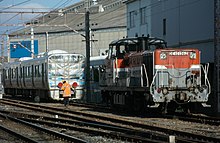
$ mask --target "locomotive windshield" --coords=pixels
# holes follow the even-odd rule
[[[110,43],[109,48],[108,59],[114,58],[116,57],[120,59],[121,57],[122,59],[125,54],[125,53],[136,52],[137,52],[145,50],[150,50],[161,49],[166,47],[166,42],[163,40],[158,38],[144,37],[137,37],[135,38],[129,38],[121,39],[117,41],[112,41],[114,42]]]
[[[117,57],[118,58],[123,58],[123,57],[126,52],[126,46],[124,45],[117,45],[115,46],[110,46],[109,51],[109,59]]]

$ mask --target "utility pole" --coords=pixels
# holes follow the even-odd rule
[[[10,42],[9,35],[6,35],[7,45],[8,52],[7,55],[8,53],[7,57],[8,55],[7,62],[10,62]]]
[[[48,41],[49,42],[48,36],[48,32],[46,32],[46,53],[48,56],[49,45]]]
[[[220,0],[215,0],[214,3],[214,18],[215,16],[214,23],[214,52],[215,56],[214,54],[215,64],[215,73],[216,77],[214,83],[215,81],[215,88],[214,86],[215,91],[214,94],[216,95],[217,107],[217,111],[219,115],[220,113]],[[215,104],[216,106],[216,103]]]
[[[1,62],[3,65],[4,61],[4,39],[2,37],[1,46]]]
[[[85,20],[85,32],[86,48],[86,70],[85,68],[86,74],[86,100],[89,101],[91,100],[90,87],[90,31],[89,16],[90,12],[89,14],[89,0],[88,0],[88,4],[87,2],[88,6],[86,7]]]
[[[31,29],[31,57],[34,58],[34,31],[32,26]]]

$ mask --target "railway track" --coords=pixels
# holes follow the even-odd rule
[[[213,125],[219,126],[220,124],[220,118],[216,117],[205,116],[197,115],[165,115],[162,117],[170,119],[175,118],[180,120],[192,122],[196,123],[200,123],[204,124]]]
[[[134,122],[122,119],[115,118],[102,116],[91,114],[81,112],[77,111],[73,111],[68,109],[63,109],[41,105],[30,103],[23,102],[19,101],[3,100],[1,100],[1,103],[9,104],[14,106],[18,106],[24,108],[28,106],[31,110],[40,111],[46,113],[52,114],[53,115],[57,114],[60,118],[61,117],[78,120],[83,122],[79,123],[78,121],[78,124],[79,124],[92,127],[97,126],[97,128],[103,128],[107,126],[109,129],[111,126],[112,130],[111,129],[110,132],[117,131],[125,133],[127,127],[128,135],[130,136],[133,134],[140,136],[138,137],[144,139],[141,135],[143,133],[146,138],[148,135],[153,143],[154,140],[158,142],[168,141],[169,134],[170,135],[175,135],[178,142],[218,142],[220,138],[208,137],[202,135],[184,132],[185,131],[180,131],[176,130],[153,126],[147,125],[142,123]],[[36,122],[36,118],[41,118],[39,117],[35,117],[35,121],[32,120],[34,119],[25,119],[32,122]],[[52,118],[50,118],[50,125],[54,124],[54,122]],[[130,139],[121,136],[120,138],[128,140]],[[64,121],[71,122],[69,120],[65,119],[64,120]],[[70,128],[70,126],[65,126],[65,128]],[[77,124],[77,123],[76,122],[72,122],[72,124]],[[127,125],[131,126],[131,129],[130,127],[129,129]],[[150,132],[152,134],[146,134]],[[137,141],[135,138],[133,140]],[[117,135],[117,136],[121,133],[115,135]],[[112,135],[108,135],[106,136],[110,136]],[[60,119],[59,122],[61,122]],[[106,127],[105,130],[107,130]],[[159,134],[157,133],[160,132]]]
[[[17,132],[16,132],[9,128],[4,126],[0,125],[0,133],[1,131],[4,135],[5,137],[5,133],[8,134],[9,137],[10,135],[10,139],[12,136],[14,139],[10,141],[12,142],[16,142],[16,139],[18,143],[19,142],[25,141],[23,142],[37,143],[37,141],[31,139]],[[1,142],[8,142],[8,139],[2,140],[2,136],[1,138]]]
[[[0,128],[5,131],[22,140],[29,143],[36,143],[43,142],[47,141],[47,142],[51,141],[56,142],[74,142],[85,143],[87,142],[81,139],[70,136],[69,136],[65,134],[54,131],[39,125],[33,124],[22,119],[20,119],[13,117],[12,116],[0,113],[0,116],[5,119],[9,121],[6,121],[11,123],[7,124],[4,124],[4,126],[1,125]],[[15,125],[18,131],[15,131]],[[13,123],[13,127],[12,125]]]
[[[155,114],[150,117],[152,117],[156,116],[156,117],[160,116],[164,118],[171,119],[177,119],[181,120],[186,121],[197,123],[207,124],[210,125],[214,125],[219,126],[220,124],[220,118],[216,117],[200,115],[188,114],[183,114],[167,115],[162,115]],[[98,104],[94,104],[78,103],[71,103],[70,105],[82,107],[85,107],[92,108],[98,111],[107,112],[115,112],[114,110],[113,110],[109,107],[102,105]],[[118,112],[116,110],[117,114]]]
[[[150,142],[154,143],[161,142],[167,142],[168,138],[165,135],[159,134],[154,135],[153,133],[149,132],[143,132],[136,130],[109,124],[96,122],[90,120],[86,120],[82,118],[75,118],[75,120],[63,118],[62,120],[62,114],[56,113],[59,117],[60,118],[56,118],[49,116],[35,115],[31,114],[27,114],[23,112],[20,113],[16,111],[17,112],[7,111],[0,111],[5,114],[9,114],[25,121],[39,124],[44,125],[61,128],[79,131],[79,132],[83,132],[90,133],[113,138],[117,138],[121,140],[124,140],[134,142]],[[49,110],[45,110],[42,112],[46,112]],[[74,125],[78,125],[79,126],[74,126]],[[145,137],[147,136],[148,138]]]

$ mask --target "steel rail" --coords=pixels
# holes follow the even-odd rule
[[[23,136],[23,135],[16,132],[12,130],[1,125],[0,124],[0,129],[4,131],[5,132],[9,133],[11,135],[15,136],[15,137],[20,139],[26,142],[31,143],[38,143],[38,142],[27,137]]]
[[[61,133],[59,133],[59,132],[48,129],[42,127],[29,122],[25,121],[21,119],[15,118],[11,116],[4,114],[0,113],[0,117],[1,116],[5,118],[7,118],[16,122],[24,124],[31,127],[35,129],[37,129],[44,132],[54,136],[55,137],[63,139],[67,141],[75,142],[80,143],[86,143],[88,142],[81,139],[71,136]]]
[[[56,126],[66,128],[71,128],[74,130],[79,130],[79,132],[81,128],[71,126],[71,125],[75,125],[89,127],[97,128],[98,129],[97,131],[93,131],[93,134],[102,134],[102,135],[106,134],[101,131],[98,130],[100,129],[107,130],[111,133],[105,133],[108,135],[106,136],[120,137],[126,139],[134,140],[139,141],[150,141],[152,142],[167,141],[169,137],[167,135],[161,134],[151,131],[142,131],[135,129],[124,127],[107,124],[97,123],[92,123],[88,121],[86,122],[79,119],[80,121],[73,120],[67,119],[56,118],[52,117],[39,115],[35,115],[23,113],[14,112],[8,111],[4,111],[0,110],[2,112],[6,114],[10,114],[14,115],[18,118],[26,121],[31,122],[43,124],[48,124],[52,126]],[[115,132],[119,132],[114,136],[114,134]],[[84,130],[89,133],[90,133],[90,129],[89,131]],[[60,125],[61,123],[66,124],[64,125]],[[17,115],[20,114],[20,117]],[[127,137],[130,136],[129,138]]]
[[[167,134],[177,136],[177,138],[194,141],[201,142],[219,142],[219,139],[217,138],[204,136],[202,135],[190,133],[183,131],[179,131],[162,127],[153,126],[130,121],[120,119],[116,119],[111,117],[100,116],[92,114],[75,111],[67,109],[63,109],[59,108],[46,106],[42,105],[30,103],[19,101],[12,100],[11,102],[16,102],[20,104],[21,105],[16,105],[16,103],[7,103],[16,106],[25,107],[26,105],[33,106],[35,107],[30,107],[31,109],[45,112],[59,115],[60,116],[71,118],[75,117],[74,116],[69,114],[73,114],[90,117],[99,118],[99,119],[113,122],[128,125],[140,128],[149,130],[162,132]],[[9,102],[10,100],[7,99]],[[3,101],[3,99],[2,100],[0,100],[1,101]],[[63,113],[64,111],[65,113],[65,114]],[[4,99],[5,100],[6,102],[6,99]],[[44,109],[41,108],[46,108]],[[23,104],[25,105],[22,105]],[[59,111],[61,112],[58,112]]]

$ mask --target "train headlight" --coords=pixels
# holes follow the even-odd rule
[[[164,52],[160,53],[160,58],[161,60],[166,59],[167,56],[166,53],[162,53]]]
[[[190,52],[190,59],[196,59],[196,52]]]
[[[195,90],[193,89],[195,88],[191,87],[189,89],[191,92]]]
[[[77,81],[76,83],[75,81],[72,85],[73,88],[76,88],[78,85]]]
[[[161,93],[161,88],[158,88],[157,91],[159,93]]]
[[[201,94],[204,90],[203,87],[200,87],[199,90]]]
[[[61,88],[63,85],[62,81],[61,83],[60,81],[57,86],[59,88]]]
[[[162,91],[162,92],[165,96],[168,92],[168,89],[167,88],[163,88]]]
[[[198,94],[199,93],[199,89],[197,88],[195,88],[195,93]]]

